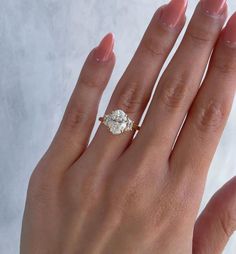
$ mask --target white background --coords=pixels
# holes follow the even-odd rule
[[[167,1],[154,0],[39,0],[0,0],[0,7],[0,148],[0,254],[15,254],[19,252],[19,240],[22,216],[28,180],[31,173],[37,162],[48,146],[57,128],[85,57],[92,48],[97,45],[103,35],[110,31],[115,32],[116,42],[117,65],[110,83],[104,95],[99,111],[99,115],[103,114],[110,95],[116,83],[131,57],[155,9]],[[208,179],[202,207],[203,207],[215,191],[236,173],[236,108],[235,104],[212,165]],[[236,254],[236,237],[233,237],[224,253],[229,254]],[[187,15],[188,21],[198,1],[190,0]],[[229,11],[231,15],[236,8],[236,1],[232,0],[229,3]]]

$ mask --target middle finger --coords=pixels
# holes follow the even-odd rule
[[[197,7],[180,46],[176,52],[172,60],[165,71],[156,90],[142,127],[136,139],[130,148],[134,147],[137,155],[143,152],[144,147],[150,151],[149,155],[153,158],[163,158],[168,159],[177,135],[189,108],[198,90],[206,68],[210,55],[227,16],[227,6],[225,0],[202,0]]]

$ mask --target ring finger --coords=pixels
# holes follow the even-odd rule
[[[126,112],[131,119],[136,123],[138,123],[142,115],[149,100],[158,75],[185,22],[185,14],[187,0],[172,0],[169,4],[157,10],[132,60],[116,88],[106,111],[107,114],[116,109],[121,109]],[[111,134],[103,124],[101,124],[94,138],[84,155],[88,154],[97,157],[101,163],[101,160],[108,162],[117,158],[124,150],[133,138],[133,132],[128,132],[118,136]]]

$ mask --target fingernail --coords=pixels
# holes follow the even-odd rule
[[[113,52],[114,44],[114,35],[113,33],[109,33],[103,38],[98,46],[95,50],[94,52],[94,56],[96,60],[96,61],[101,62],[105,62],[109,60]]]
[[[231,47],[236,47],[236,11],[231,17],[228,22],[224,30],[223,39],[226,44]]]
[[[186,0],[171,0],[169,4],[165,6],[161,10],[160,18],[161,22],[168,26],[172,28],[177,26],[180,21],[181,21],[186,10],[188,1]]]
[[[201,6],[203,11],[210,15],[216,16],[220,16],[224,12],[226,3],[226,0],[201,0]]]

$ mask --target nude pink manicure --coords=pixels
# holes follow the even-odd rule
[[[201,0],[201,4],[202,10],[206,12],[207,14],[211,15],[220,16],[224,12],[226,4],[226,0]]]
[[[182,19],[187,7],[188,0],[171,0],[169,4],[163,7],[165,8],[161,9],[160,20],[166,25],[172,28],[177,26]]]
[[[226,44],[231,47],[236,47],[236,11],[231,17],[228,22],[224,30],[223,39]]]
[[[113,33],[109,33],[103,38],[99,45],[95,50],[94,52],[94,56],[96,60],[96,61],[101,62],[105,62],[109,60],[113,52],[114,44],[114,37]]]

